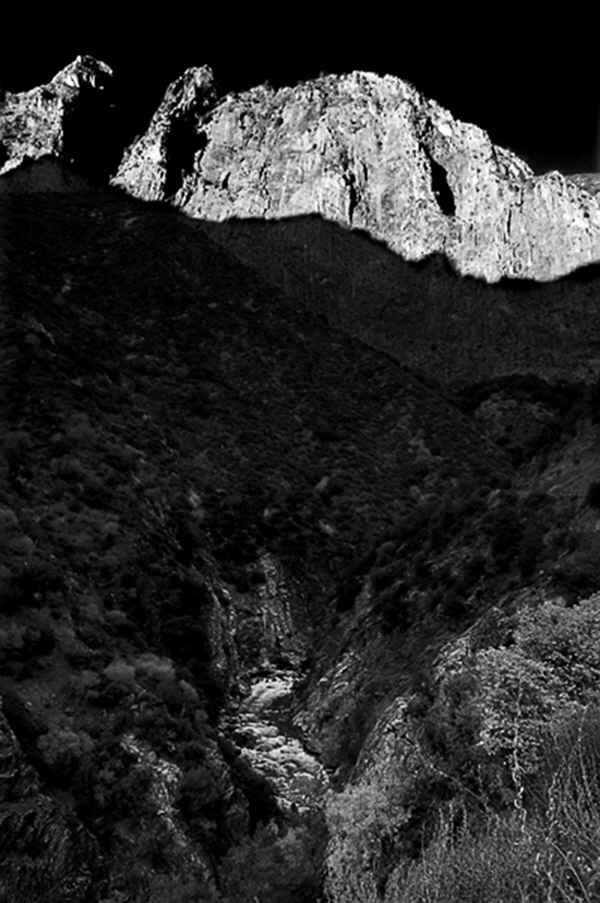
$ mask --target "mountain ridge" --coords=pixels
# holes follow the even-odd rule
[[[576,358],[579,378],[593,383],[600,365],[596,346],[598,274],[593,261],[600,259],[599,210],[591,177],[535,176],[526,164],[509,151],[493,146],[483,130],[454,120],[451,114],[399,79],[364,73],[330,76],[275,91],[267,85],[218,100],[209,69],[188,69],[168,90],[146,133],[127,150],[112,183],[141,197],[165,200],[203,223],[206,232],[273,283],[361,339],[439,381],[454,384],[526,371],[550,379],[569,378]]]
[[[475,275],[494,283],[503,276],[551,280],[600,257],[600,209],[594,197],[557,172],[535,177],[527,164],[509,151],[493,145],[484,130],[453,119],[450,113],[398,78],[357,72],[342,76],[328,76],[290,88],[272,89],[262,86],[194,110],[174,98],[180,92],[192,91],[208,77],[205,69],[188,69],[168,90],[145,134],[127,150],[113,182],[142,197],[169,199],[189,214],[216,221],[237,217],[277,218],[316,213],[350,228],[363,229],[408,259],[419,259],[431,253],[444,252],[463,275]],[[170,160],[169,146],[178,147]]]

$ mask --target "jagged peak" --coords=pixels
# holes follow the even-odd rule
[[[188,109],[199,104],[204,107],[209,103],[213,103],[216,99],[217,95],[213,70],[207,64],[199,67],[189,67],[168,86],[162,104],[170,104],[175,103],[183,109]]]
[[[79,55],[52,78],[50,82],[27,91],[6,95],[0,126],[0,175],[15,169],[27,161],[36,160],[47,155],[57,157],[91,175],[105,178],[110,168],[108,162],[115,159],[117,139],[113,133],[112,120],[115,96],[112,69],[105,63],[91,56]]]
[[[105,63],[89,55],[78,55],[74,60],[56,74],[49,84],[57,88],[64,86],[75,88],[81,88],[84,84],[96,89],[103,90],[114,76],[113,70]]]

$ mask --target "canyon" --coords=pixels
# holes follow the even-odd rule
[[[600,643],[598,518],[600,214],[595,177],[535,176],[524,162],[399,79],[359,72],[219,98],[209,68],[189,69],[169,87],[146,132],[124,149],[112,73],[104,63],[81,56],[46,86],[6,98],[1,127],[0,542],[1,847],[0,901],[90,903],[393,902],[422,899],[434,871],[443,903],[456,897],[458,879],[433,858],[441,848],[452,863],[473,835],[504,851],[503,894],[524,876],[543,894],[562,879],[594,892],[597,835],[562,834],[537,806],[566,782],[561,756],[593,734]],[[557,749],[555,771],[547,776],[541,751]],[[526,808],[531,832],[509,833]]]

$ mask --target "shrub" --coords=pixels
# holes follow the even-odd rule
[[[107,666],[104,670],[104,674],[108,680],[115,683],[123,686],[132,689],[135,684],[135,668],[121,659],[117,659]]]
[[[1,451],[9,467],[9,473],[13,475],[17,473],[20,467],[25,463],[32,444],[30,434],[21,430],[7,433],[4,438],[4,442]]]
[[[335,901],[359,899],[365,903],[374,903],[378,900],[377,877],[377,865],[386,836],[393,830],[396,813],[390,811],[391,801],[381,788],[374,784],[354,788],[350,787],[337,797],[331,800],[327,808],[327,819],[331,837],[328,846],[325,885],[328,897]]]
[[[319,898],[322,859],[325,842],[325,829],[321,816],[304,817],[301,823],[279,829],[273,824],[258,828],[254,836],[229,853],[220,868],[225,899],[234,903],[259,900],[263,903],[310,903]]]
[[[222,903],[222,899],[214,889],[203,880],[193,875],[180,876],[180,875],[151,874],[148,878],[147,899],[148,903],[197,903],[201,900],[205,903]]]
[[[464,597],[455,589],[451,588],[443,594],[440,603],[440,609],[444,616],[450,619],[459,619],[467,613],[468,609],[468,605]]]
[[[547,853],[546,868],[554,883],[562,886],[563,892],[568,891],[571,899],[597,900],[600,892],[600,758],[600,711],[597,706],[591,706],[552,730],[554,734],[548,765],[545,819]]]
[[[408,586],[403,580],[399,580],[390,587],[386,589],[379,595],[376,606],[379,611],[382,625],[383,632],[388,632],[398,627],[406,627],[410,619],[410,606],[407,597]]]
[[[572,593],[575,598],[595,590],[600,586],[600,562],[595,554],[585,549],[578,549],[559,563],[554,572],[558,584],[566,591]],[[576,544],[576,536],[567,537],[567,547],[570,548]]]
[[[69,774],[69,785],[74,795],[77,815],[100,835],[100,841],[109,844],[114,841],[112,826],[120,819],[140,818],[153,812],[150,793],[152,778],[148,770],[132,765],[132,760],[124,752],[119,744],[109,743],[103,747],[99,745],[92,753],[82,755],[75,770]]]
[[[13,574],[0,572],[0,604],[5,611],[11,611],[25,606],[40,607],[46,592],[59,589],[63,584],[56,565],[40,560],[26,561]]]
[[[47,767],[54,778],[60,783],[69,778],[82,761],[93,752],[95,745],[91,737],[85,731],[74,731],[68,728],[54,727],[38,739],[37,744],[41,754],[43,762]]]
[[[435,839],[427,848],[419,862],[401,865],[395,870],[387,884],[384,900],[388,903],[452,903],[457,900],[466,903],[523,903],[524,899],[532,903],[541,903],[548,898],[536,893],[538,878],[534,870],[535,859],[544,852],[544,837],[540,831],[523,832],[517,818],[503,820],[491,818],[481,832],[473,832],[466,828],[455,834],[450,820],[441,819]]]
[[[217,812],[224,789],[220,784],[219,777],[209,765],[205,763],[185,771],[179,784],[178,806],[184,817],[192,824],[198,819],[215,817]]]
[[[410,790],[407,779],[403,781],[393,775],[384,780],[373,778],[358,785],[349,785],[339,794],[329,798],[326,808],[326,816],[330,837],[327,849],[325,880],[325,889],[330,900],[338,902],[356,900],[365,903],[379,903],[381,889],[392,867],[406,847],[408,832],[412,833],[411,817]]]
[[[512,508],[502,507],[495,515],[493,519],[491,546],[492,554],[500,566],[507,566],[511,559],[516,555],[523,538],[523,529],[516,513]]]
[[[433,841],[424,849],[418,862],[399,861],[386,885],[383,903],[449,903],[458,899],[463,903],[524,903],[568,903],[597,901],[600,888],[600,710],[592,705],[582,713],[549,730],[541,775],[544,792],[537,795],[534,807],[527,810],[520,805],[502,817],[488,813],[474,821],[467,817],[457,822],[450,807],[440,818]]]
[[[590,694],[596,691],[600,677],[600,610],[597,597],[593,597],[571,608],[553,603],[547,603],[537,608],[524,610],[520,613],[516,637],[517,642],[524,655],[543,663],[545,667],[550,667],[558,679],[563,682],[568,693],[574,699],[581,698],[581,694]]]
[[[151,652],[147,652],[137,657],[133,662],[136,672],[140,675],[149,679],[158,681],[175,680],[175,671],[174,666],[171,660],[167,658],[159,656]]]

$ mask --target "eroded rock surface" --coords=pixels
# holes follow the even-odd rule
[[[600,193],[600,173],[582,173],[580,174],[573,174],[568,176],[568,179],[573,182],[581,188],[596,196]]]
[[[113,182],[142,199],[169,200],[197,219],[189,227],[200,228],[295,301],[325,315],[330,323],[440,381],[456,383],[527,371],[549,380],[571,376],[593,382],[600,370],[597,346],[599,265],[580,265],[599,258],[597,177],[592,174],[534,176],[527,165],[509,152],[493,146],[483,130],[454,120],[449,113],[398,79],[361,73],[324,79],[276,91],[265,86],[218,100],[210,68],[187,69],[169,88],[146,133],[128,149]],[[106,143],[113,140],[96,108],[110,109],[109,68],[87,57],[78,59],[45,87],[8,97],[2,132],[7,158],[0,193],[73,192],[85,187],[64,163],[73,157],[89,173],[92,135],[97,170],[110,171]],[[461,272],[483,275],[485,279],[460,276]],[[561,279],[550,278],[574,269]]]
[[[105,64],[89,56],[79,56],[48,83],[25,92],[5,94],[0,123],[0,175],[9,172],[24,163],[48,155],[60,158],[95,176],[106,175],[115,149],[112,122],[114,99],[112,70]]]
[[[509,151],[494,145],[482,128],[455,120],[449,112],[399,78],[362,72],[326,77],[276,91],[265,85],[214,103],[207,69],[189,69],[169,89],[148,130],[126,153],[113,183],[144,199],[170,199],[187,213],[209,220],[256,217],[271,220],[314,213],[347,227],[364,230],[406,258],[416,260],[437,252],[447,255],[461,272],[495,282],[504,276],[549,280],[600,258],[600,209],[594,195],[556,171],[537,177],[527,164]]]

